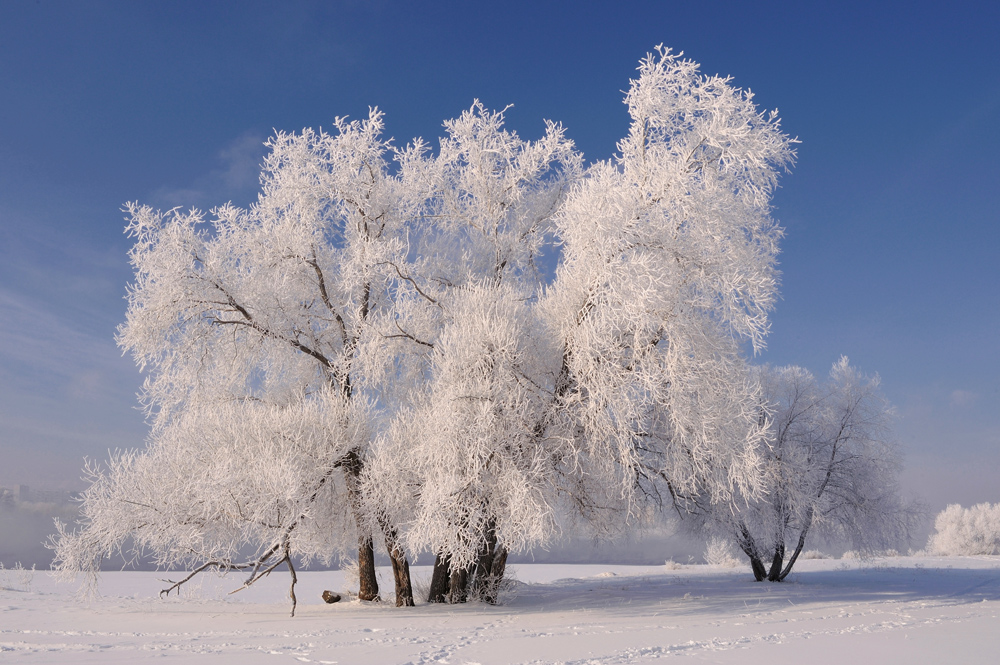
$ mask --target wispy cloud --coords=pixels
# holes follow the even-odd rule
[[[20,411],[53,411],[46,420],[60,419],[60,412],[66,412],[74,404],[99,404],[125,401],[134,405],[134,395],[140,380],[138,373],[127,358],[122,358],[109,332],[106,336],[77,327],[72,316],[64,317],[47,306],[51,303],[26,301],[22,295],[0,287],[0,394],[4,394],[5,405],[0,407],[1,414],[13,403],[21,403]]]
[[[971,391],[957,389],[952,391],[949,400],[949,405],[953,408],[965,408],[974,405],[978,400],[978,394]]]
[[[109,447],[141,444],[145,434],[142,415],[134,409],[142,378],[129,358],[123,358],[113,339],[115,327],[124,315],[122,296],[130,272],[121,246],[104,246],[92,239],[42,231],[28,223],[23,226],[5,225],[0,234],[0,457],[4,482],[52,482],[55,475],[76,483],[83,456],[104,457]]]
[[[182,207],[187,208],[195,207],[205,209],[230,201],[244,206],[253,199],[259,183],[260,168],[265,154],[264,138],[253,132],[240,136],[218,152],[219,166],[205,173],[187,185],[178,187],[162,187],[153,193],[154,203],[164,208]]]

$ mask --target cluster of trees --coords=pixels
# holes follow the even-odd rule
[[[836,434],[812,412],[851,419],[876,404],[818,387],[797,370],[753,370],[743,350],[762,347],[777,289],[776,257],[781,231],[770,216],[770,195],[795,153],[775,114],[759,113],[749,94],[663,48],[643,60],[625,98],[632,122],[615,159],[586,166],[561,126],[549,121],[540,140],[527,141],[504,127],[504,116],[477,103],[450,122],[436,149],[419,139],[399,148],[383,135],[383,116],[376,108],[363,120],[337,119],[333,132],[278,133],[269,141],[258,201],[247,209],[224,205],[207,213],[128,205],[135,277],[118,342],[148,374],[142,397],[152,425],[147,446],[92,466],[79,529],[62,528],[54,544],[59,570],[95,572],[106,554],[153,555],[162,566],[248,571],[247,585],[285,564],[293,577],[297,563],[357,556],[360,599],[379,599],[374,547],[384,545],[393,565],[396,605],[413,605],[407,557],[424,551],[436,557],[430,601],[495,600],[508,553],[531,550],[569,528],[611,534],[668,506],[736,528],[755,569],[787,535],[830,519],[833,496],[876,474],[856,454],[867,442],[882,442],[878,423]],[[874,389],[843,362],[834,378],[869,396]],[[787,397],[783,373],[801,378],[801,396]],[[792,398],[789,434],[772,434]],[[775,479],[788,475],[797,482],[786,488]]]

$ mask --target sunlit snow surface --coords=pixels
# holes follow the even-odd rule
[[[871,561],[801,560],[784,584],[754,583],[747,570],[703,566],[513,565],[517,583],[501,607],[421,605],[411,609],[349,602],[325,606],[319,597],[323,589],[343,589],[340,572],[302,572],[297,590],[300,601],[296,618],[288,617],[287,576],[274,574],[255,588],[229,596],[239,579],[208,576],[180,598],[158,599],[163,573],[104,573],[98,600],[80,601],[70,586],[56,583],[45,573],[36,573],[27,585],[12,572],[0,579],[0,662],[47,663],[202,662],[219,663],[564,663],[593,664],[642,663],[681,658],[685,662],[757,664],[762,663],[995,663],[1000,650],[1000,557],[904,557]],[[414,567],[415,580],[427,582],[429,567]],[[391,588],[391,574],[382,570],[383,588]]]

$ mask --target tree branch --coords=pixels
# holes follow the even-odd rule
[[[417,284],[413,278],[403,274],[398,266],[393,262],[389,261],[385,261],[375,265],[389,265],[393,267],[400,278],[410,283],[417,292],[420,295],[431,303],[439,307],[441,307],[440,303],[435,299],[424,292]]]
[[[399,326],[398,322],[394,321],[394,325],[401,334],[387,335],[382,333],[378,333],[385,339],[404,338],[410,339],[414,342],[432,349],[434,348],[434,344],[419,339],[404,330]]]

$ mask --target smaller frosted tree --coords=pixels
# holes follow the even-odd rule
[[[843,357],[832,367],[828,383],[820,384],[811,373],[799,367],[759,367],[758,374],[762,390],[761,420],[768,423],[769,440],[759,446],[767,492],[761,498],[738,496],[728,503],[704,503],[699,509],[708,514],[712,527],[729,535],[749,559],[756,580],[782,581],[789,574],[810,535],[816,532],[846,541],[855,549],[869,554],[896,544],[907,535],[917,511],[900,500],[897,477],[902,461],[891,431],[893,410],[879,390],[879,377],[865,377]]]
[[[512,288],[481,286],[453,295],[448,312],[453,319],[436,340],[433,358],[434,382],[412,411],[397,421],[391,436],[377,448],[367,471],[394,473],[405,481],[373,482],[369,494],[400,523],[408,523],[406,538],[411,551],[432,550],[437,556],[431,602],[463,602],[470,591],[487,602],[496,602],[498,586],[503,577],[507,555],[543,544],[555,529],[551,506],[552,456],[558,453],[555,443],[539,436],[538,427],[550,402],[550,395],[542,387],[538,369],[546,367],[546,341],[538,337],[530,309]],[[397,493],[403,485],[417,489],[413,497]],[[395,495],[383,491],[396,488]]]
[[[930,538],[927,549],[931,554],[945,556],[1000,555],[1000,504],[981,503],[967,509],[957,504],[950,505],[935,518],[935,532]]]

